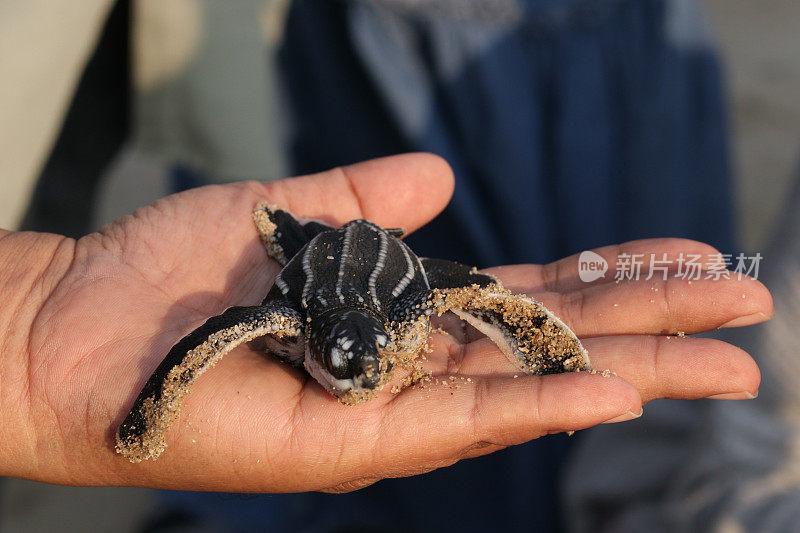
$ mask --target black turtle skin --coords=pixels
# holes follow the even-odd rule
[[[484,286],[495,282],[491,277],[471,272],[469,267],[442,260],[422,260],[396,236],[403,231],[397,229],[387,230],[367,220],[360,219],[351,221],[336,229],[319,224],[313,228],[319,232],[299,249],[285,248],[286,256],[293,256],[276,278],[274,286],[263,305],[281,301],[290,308],[298,310],[309,325],[306,331],[308,347],[306,367],[316,364],[318,371],[329,373],[335,380],[360,380],[359,388],[374,388],[379,382],[380,352],[392,337],[387,330],[388,324],[410,320],[408,302],[427,295],[431,289],[427,273],[427,264],[441,278],[447,278],[451,284],[476,284]],[[341,382],[335,390],[346,389]],[[317,371],[311,373],[321,381]]]
[[[354,390],[372,389],[379,384],[375,374],[378,369],[387,370],[390,364],[381,365],[381,353],[394,332],[388,330],[433,311],[429,299],[434,289],[442,291],[467,287],[501,287],[500,282],[491,276],[479,273],[472,267],[444,259],[420,258],[400,239],[406,232],[400,228],[385,229],[368,220],[353,220],[338,228],[316,221],[300,221],[286,211],[267,204],[260,204],[256,209],[256,220],[270,255],[284,265],[261,308],[285,308],[287,314],[298,313],[305,326],[306,352],[302,354],[302,342],[295,343],[290,351],[267,341],[268,349],[284,360],[302,366],[335,396]],[[517,325],[509,323],[494,310],[474,309],[453,310],[463,318],[472,318],[512,339],[518,335]],[[569,371],[563,364],[568,357],[544,358],[538,361],[534,372],[542,374]],[[585,352],[570,329],[537,302],[528,301],[544,310],[546,314],[534,318],[531,326],[536,329],[549,320],[557,322],[565,335],[575,338],[578,351]],[[512,346],[504,350],[512,362],[529,360],[529,355]],[[262,213],[272,228],[259,224],[258,213]]]

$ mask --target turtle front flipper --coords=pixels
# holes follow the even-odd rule
[[[257,204],[253,212],[253,218],[260,236],[270,256],[282,265],[284,265],[318,234],[327,231],[334,230],[332,226],[316,220],[298,220],[289,212],[267,202]]]
[[[451,311],[490,338],[515,366],[526,373],[545,374],[568,372],[589,369],[589,355],[573,331],[542,304],[525,296],[514,294],[498,285],[479,287],[472,285],[465,287],[433,290],[428,300],[428,306],[439,314]]]
[[[420,260],[425,270],[426,275],[431,288],[436,289],[445,289],[471,286],[476,285],[483,287],[499,283],[495,278],[486,274],[478,273],[476,268],[452,261],[432,258],[421,258]]]
[[[243,343],[266,335],[276,342],[283,341],[282,345],[302,344],[302,324],[299,313],[280,302],[272,302],[268,304],[249,307],[231,307],[220,315],[211,318],[176,344],[150,377],[137,398],[130,412],[120,426],[116,435],[116,450],[133,462],[158,457],[166,447],[164,435],[169,426],[178,416],[183,397],[197,378],[221,359],[224,355]]]

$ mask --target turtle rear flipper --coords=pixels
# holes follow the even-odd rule
[[[285,265],[293,257],[309,242],[320,233],[334,229],[331,225],[315,220],[298,220],[290,213],[267,202],[262,202],[257,205],[252,213],[257,229],[269,255],[281,264]]]
[[[302,346],[302,323],[299,313],[281,302],[272,302],[268,304],[249,307],[231,307],[220,315],[211,318],[176,344],[151,376],[137,398],[131,410],[117,431],[117,451],[133,462],[158,457],[166,447],[164,434],[172,422],[177,418],[183,397],[197,378],[221,359],[224,355],[243,343],[267,335],[272,343],[287,347],[294,345]]]
[[[525,296],[514,294],[498,286],[480,287],[471,286],[451,289],[433,289],[429,306],[439,314],[451,311],[489,337],[515,366],[526,373],[545,374],[568,372],[588,369],[590,363],[588,354],[573,331],[542,304]]]
[[[473,285],[484,287],[494,284],[501,285],[494,277],[484,274],[478,273],[476,268],[452,261],[432,258],[421,258],[420,260],[426,273],[427,278],[431,288],[436,289],[445,289],[463,287],[467,287]]]

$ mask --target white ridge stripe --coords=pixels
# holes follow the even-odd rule
[[[410,283],[413,278],[414,274],[414,266],[412,262],[408,251],[406,246],[401,242],[399,243],[405,257],[408,267],[406,274],[400,280],[393,290],[391,295],[396,298]]]
[[[344,297],[342,292],[342,288],[345,264],[349,253],[350,242],[352,237],[353,225],[349,225],[345,231],[343,245],[335,291],[339,298],[340,303],[344,303]]]
[[[386,236],[382,231],[378,231],[373,228],[379,236],[380,245],[375,267],[370,275],[368,283],[368,287],[373,301],[378,310],[382,310],[377,294],[376,285],[377,278],[385,266],[388,247],[388,242]]]
[[[419,271],[424,274],[423,277],[425,284],[428,289],[430,289],[430,285],[427,278],[427,274],[425,274],[425,269],[421,262],[420,258],[415,254],[414,253],[414,258],[419,268]]]
[[[306,275],[305,283],[302,295],[302,301],[307,303],[307,299],[310,292],[313,280],[313,271],[310,262],[310,257],[313,243],[316,238],[307,244],[307,248],[303,256],[302,263],[303,270]]]
[[[275,283],[279,288],[284,295],[289,295],[287,294],[291,291],[288,285],[282,277],[283,270],[278,275],[275,280]]]

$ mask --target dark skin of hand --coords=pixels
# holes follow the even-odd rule
[[[543,436],[636,417],[646,402],[658,398],[749,398],[757,393],[761,374],[748,353],[718,340],[666,336],[757,323],[773,316],[771,296],[755,279],[688,282],[677,278],[614,282],[611,275],[587,285],[577,278],[577,257],[546,265],[515,265],[489,269],[513,292],[524,292],[543,302],[581,337],[597,370],[610,369],[612,373],[521,376],[490,341],[445,318],[446,334],[432,334],[426,367],[438,378],[425,388],[412,387],[394,395],[387,388],[369,403],[354,407],[343,406],[304,374],[242,345],[196,382],[167,438],[169,446],[159,460],[133,464],[113,451],[113,434],[149,374],[181,336],[231,305],[254,305],[264,297],[280,267],[267,257],[249,214],[256,203],[266,198],[300,216],[322,219],[336,225],[355,218],[367,218],[385,227],[419,228],[444,208],[454,188],[450,168],[439,158],[425,154],[410,154],[371,161],[319,174],[264,184],[253,182],[200,188],[164,198],[77,241],[50,234],[0,232],[0,418],[0,474],[70,485],[129,485],[181,489],[247,492],[342,491],[363,487],[383,478],[418,474]],[[599,249],[613,274],[618,253],[710,254],[715,250],[699,242],[658,238]]]

